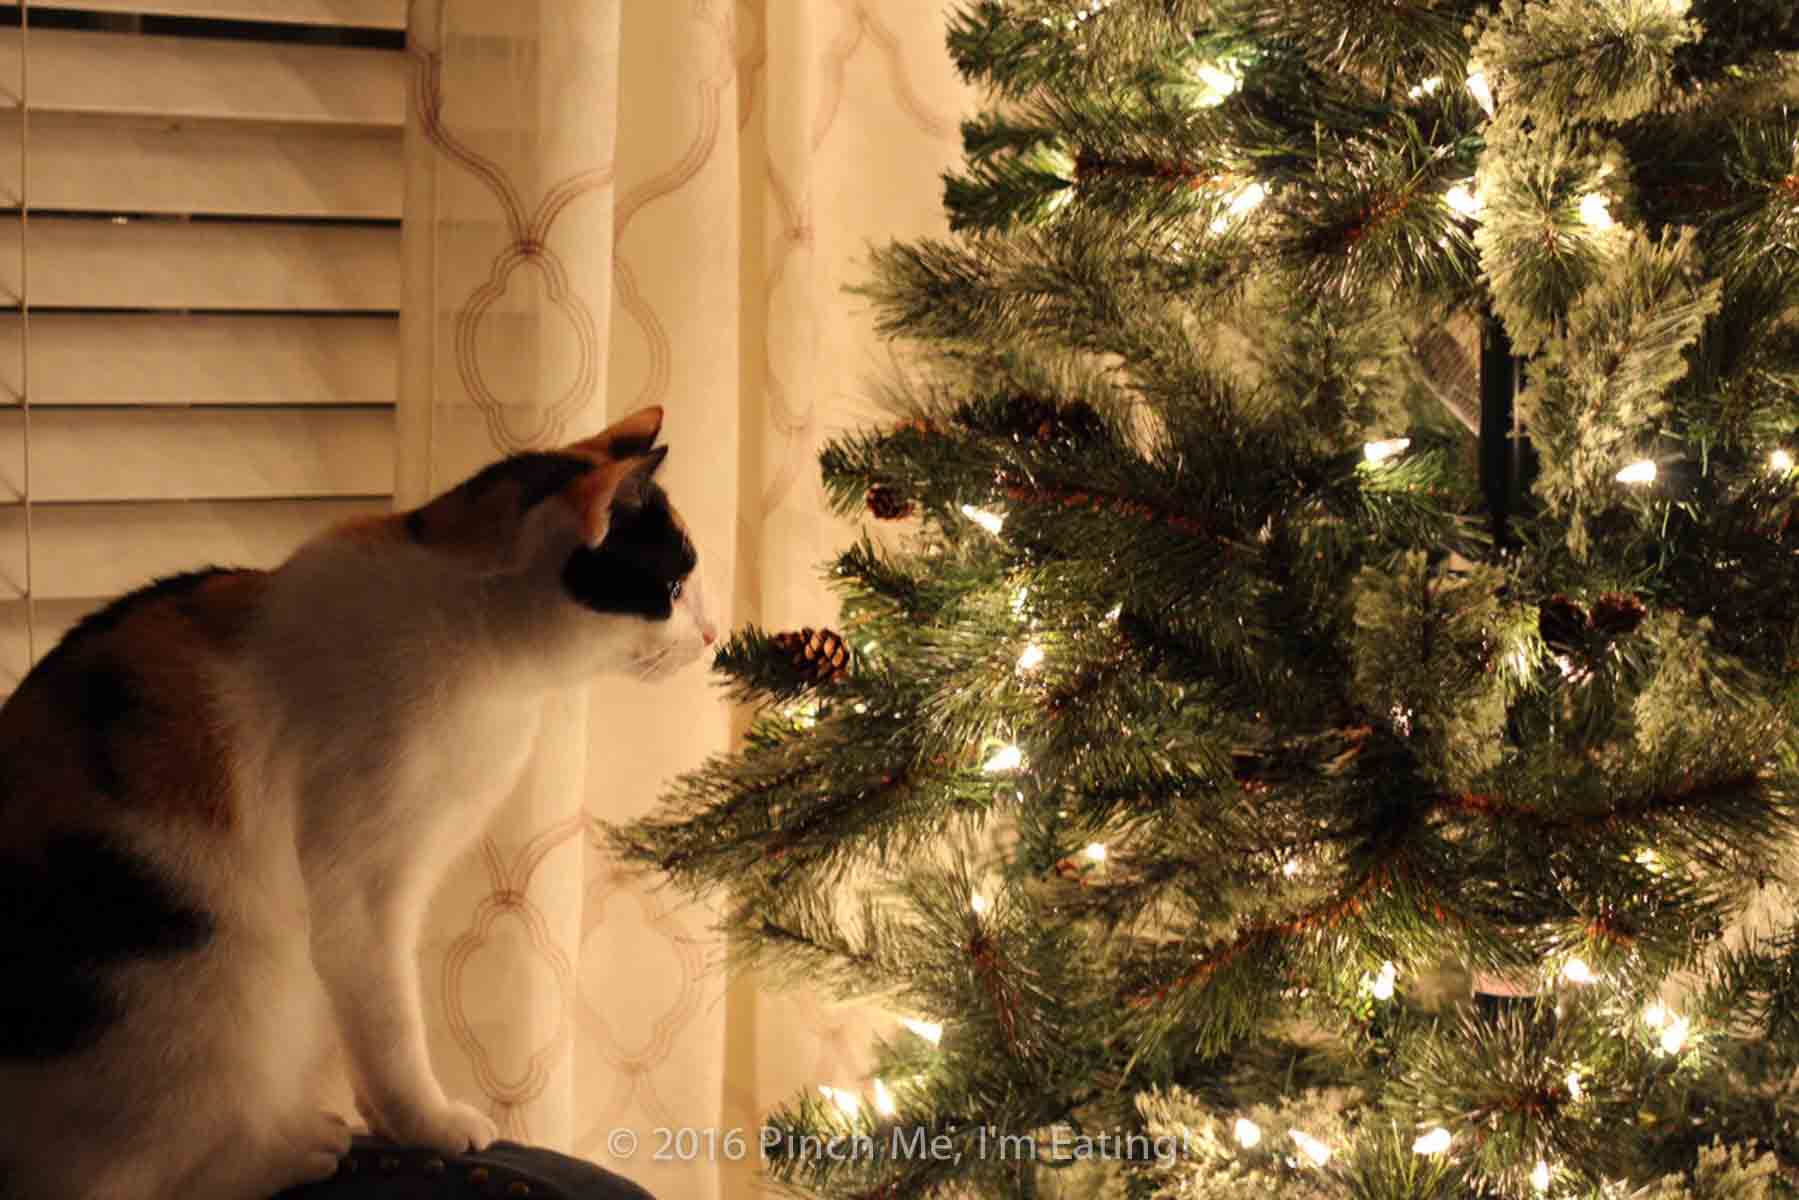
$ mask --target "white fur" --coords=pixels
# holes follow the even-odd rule
[[[496,1127],[478,1108],[446,1097],[427,1060],[415,953],[424,907],[447,867],[482,830],[528,760],[548,694],[607,673],[657,678],[693,661],[716,635],[696,569],[669,621],[591,612],[565,596],[558,576],[580,536],[566,505],[542,503],[506,572],[486,574],[441,552],[330,535],[312,541],[276,572],[246,651],[217,678],[218,705],[231,721],[239,822],[215,844],[195,846],[194,835],[148,825],[131,830],[137,848],[184,881],[217,921],[216,936],[201,953],[130,969],[128,1017],[79,1058],[33,1068],[0,1067],[0,1097],[32,1096],[35,1108],[0,1135],[0,1157],[24,1168],[3,1185],[32,1200],[264,1200],[282,1188],[331,1175],[349,1130],[317,1107],[321,1070],[337,1044],[345,1051],[362,1114],[377,1133],[451,1154],[487,1145]]]

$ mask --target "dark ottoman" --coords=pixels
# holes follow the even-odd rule
[[[517,1200],[653,1200],[649,1193],[631,1181],[588,1162],[544,1149],[499,1140],[484,1151],[447,1158],[428,1150],[399,1146],[374,1137],[358,1135],[334,1179],[282,1192],[278,1200]]]

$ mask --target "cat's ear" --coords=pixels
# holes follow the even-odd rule
[[[646,486],[664,461],[668,449],[665,445],[633,457],[611,459],[598,465],[571,484],[564,492],[564,500],[574,509],[584,543],[596,548],[605,540],[614,509],[636,507],[643,504]]]
[[[662,427],[664,411],[661,406],[648,406],[617,422],[601,432],[570,447],[573,451],[597,457],[626,460],[648,455],[651,451]]]

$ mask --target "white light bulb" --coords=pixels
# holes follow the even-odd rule
[[[1769,454],[1769,468],[1778,473],[1789,473],[1794,469],[1795,461],[1791,453],[1783,448],[1777,448]]]
[[[1024,761],[1022,751],[1015,745],[1006,745],[991,756],[982,767],[986,773],[1000,773],[1018,769]]]
[[[1232,215],[1240,216],[1256,208],[1264,200],[1266,193],[1265,188],[1259,183],[1251,183],[1236,194],[1228,208]]]
[[[939,1044],[943,1033],[943,1027],[941,1023],[912,1018],[901,1018],[901,1024],[911,1032],[934,1045]]]
[[[1666,1024],[1669,1015],[1665,1006],[1658,999],[1646,1006],[1643,1013],[1644,1022],[1653,1029],[1660,1029]]]
[[[873,1081],[874,1104],[877,1111],[882,1117],[892,1117],[898,1108],[890,1091],[881,1079],[877,1078]]]
[[[1006,518],[977,508],[971,505],[965,504],[960,507],[963,515],[992,534],[998,535],[1003,527]]]
[[[1038,161],[1047,172],[1063,180],[1073,180],[1077,173],[1077,164],[1073,155],[1060,143],[1039,145],[1037,151]]]
[[[1364,445],[1364,458],[1371,463],[1380,463],[1399,455],[1409,448],[1411,442],[1409,438],[1402,437],[1371,442]]]
[[[1039,666],[1044,660],[1045,653],[1041,646],[1032,644],[1025,648],[1017,661],[1017,670],[1022,671],[1030,671]]]
[[[1657,466],[1653,461],[1644,459],[1634,462],[1620,470],[1616,476],[1617,481],[1626,484],[1646,484],[1653,483],[1657,477],[1658,471]]]
[[[1447,190],[1444,198],[1451,208],[1463,216],[1473,218],[1481,212],[1482,204],[1478,197],[1465,186],[1459,184]]]
[[[1197,66],[1193,73],[1209,91],[1197,101],[1201,107],[1214,107],[1221,103],[1238,89],[1240,82],[1240,77],[1226,69],[1210,64]]]
[[[820,1085],[818,1090],[826,1099],[831,1101],[845,1116],[853,1119],[860,1114],[861,1103],[859,1098],[852,1092],[826,1085]]]
[[[1465,81],[1466,88],[1490,117],[1495,112],[1495,102],[1489,85],[1483,73],[1477,71],[1470,74]]]
[[[1084,852],[1089,859],[1097,863],[1106,861],[1108,852],[1105,843],[1094,842],[1087,845]]]
[[[1689,1030],[1689,1019],[1683,1016],[1677,1016],[1662,1030],[1660,1040],[1661,1051],[1668,1055],[1678,1054],[1684,1046]]]
[[[1232,218],[1241,217],[1255,208],[1265,199],[1266,189],[1259,183],[1251,183],[1234,194],[1228,206],[1226,213],[1214,219],[1210,226],[1211,232],[1220,233],[1227,228]]]
[[[1537,1192],[1548,1192],[1551,1180],[1549,1167],[1546,1161],[1540,1159],[1531,1173],[1530,1181]]]
[[[1579,1072],[1571,1069],[1566,1078],[1566,1083],[1571,1101],[1579,1101],[1583,1099],[1584,1093]]]
[[[991,908],[990,902],[983,894],[973,893],[970,899],[970,906],[975,915],[985,915]]]
[[[1297,1129],[1290,1129],[1290,1135],[1293,1141],[1314,1165],[1322,1167],[1328,1163],[1332,1153],[1331,1148],[1311,1135]]]
[[[1582,958],[1572,958],[1564,965],[1562,973],[1564,978],[1573,983],[1584,985],[1594,982],[1597,977],[1589,966]]]
[[[1614,222],[1609,212],[1609,199],[1599,193],[1591,193],[1583,197],[1578,210],[1583,222],[1597,230],[1603,230],[1611,228]]]
[[[1373,982],[1371,991],[1375,999],[1384,1001],[1392,998],[1395,990],[1396,976],[1396,968],[1392,962],[1385,962]]]
[[[1297,875],[1301,869],[1301,864],[1297,858],[1290,858],[1283,863],[1282,868],[1282,872],[1285,877],[1291,878]]]
[[[1105,619],[1110,622],[1114,622],[1118,620],[1122,611],[1122,603],[1114,605],[1105,615]]]
[[[1413,1144],[1413,1153],[1421,1155],[1436,1155],[1445,1152],[1451,1144],[1452,1136],[1446,1128],[1435,1127],[1417,1138]]]
[[[1441,87],[1443,82],[1441,76],[1433,76],[1410,89],[1408,94],[1411,99],[1418,99],[1427,95],[1434,95]]]
[[[1233,1131],[1235,1139],[1240,1146],[1247,1149],[1257,1146],[1261,1141],[1262,1133],[1259,1127],[1252,1121],[1247,1118],[1239,1117],[1235,1122]]]

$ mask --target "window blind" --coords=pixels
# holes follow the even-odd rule
[[[35,0],[0,7],[0,697],[83,615],[154,577],[212,563],[272,567],[310,534],[343,517],[388,509],[393,483],[403,117],[408,73],[403,51],[404,0]]]

